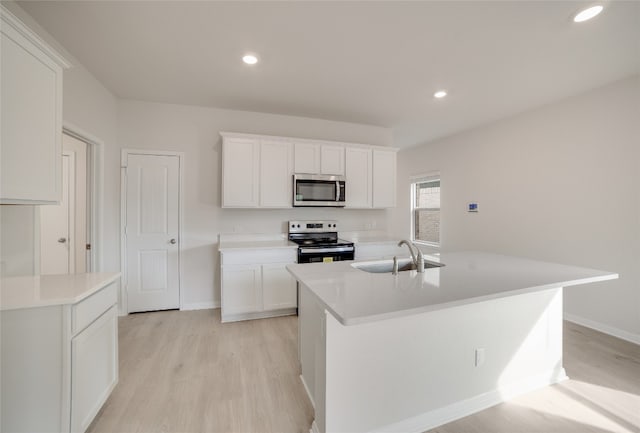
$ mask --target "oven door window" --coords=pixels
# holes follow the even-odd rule
[[[325,202],[337,200],[336,182],[333,181],[301,180],[296,181],[296,201],[320,201]]]

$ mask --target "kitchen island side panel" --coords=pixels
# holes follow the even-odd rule
[[[343,326],[330,314],[326,314],[326,409],[323,414],[316,406],[316,424],[325,426],[319,431],[422,431],[481,410],[513,396],[566,378],[562,364],[562,287],[543,291],[496,299],[437,311],[351,326]],[[476,350],[484,351],[484,359],[476,366]]]

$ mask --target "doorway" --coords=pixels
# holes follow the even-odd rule
[[[40,248],[39,266],[41,275],[76,273],[88,272],[91,267],[88,251],[88,235],[91,218],[88,193],[90,192],[89,183],[89,151],[87,143],[65,133],[63,137],[62,176],[62,192],[60,204],[40,206],[39,227],[39,238]]]
[[[181,181],[182,153],[130,150],[126,149],[122,151],[122,178],[121,182],[122,208],[122,251],[123,289],[126,295],[126,311],[130,313],[180,308],[180,266]]]

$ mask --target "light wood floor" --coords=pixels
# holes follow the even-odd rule
[[[219,309],[183,312],[173,311],[130,315],[119,320],[120,382],[87,432],[93,433],[106,432],[212,432],[267,433],[308,432],[313,416],[313,411],[298,377],[297,354],[297,320],[294,316],[225,324],[220,324]],[[435,433],[533,433],[640,432],[640,347],[570,323],[565,323],[565,368],[571,379],[560,384],[536,391],[430,431]]]

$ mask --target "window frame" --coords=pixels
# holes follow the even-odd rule
[[[415,238],[416,230],[415,223],[416,225],[416,219],[415,217],[417,209],[432,210],[436,208],[420,208],[416,207],[416,196],[417,184],[429,182],[438,181],[441,183],[441,177],[439,172],[432,172],[430,173],[410,178],[411,201],[410,206],[410,216],[411,220],[410,231],[411,229],[410,237],[411,241],[417,244],[438,248],[440,248],[442,243],[440,229],[438,234],[439,242],[434,242],[417,239]],[[440,217],[439,221],[441,224],[442,206],[441,203],[439,209],[440,213]]]

